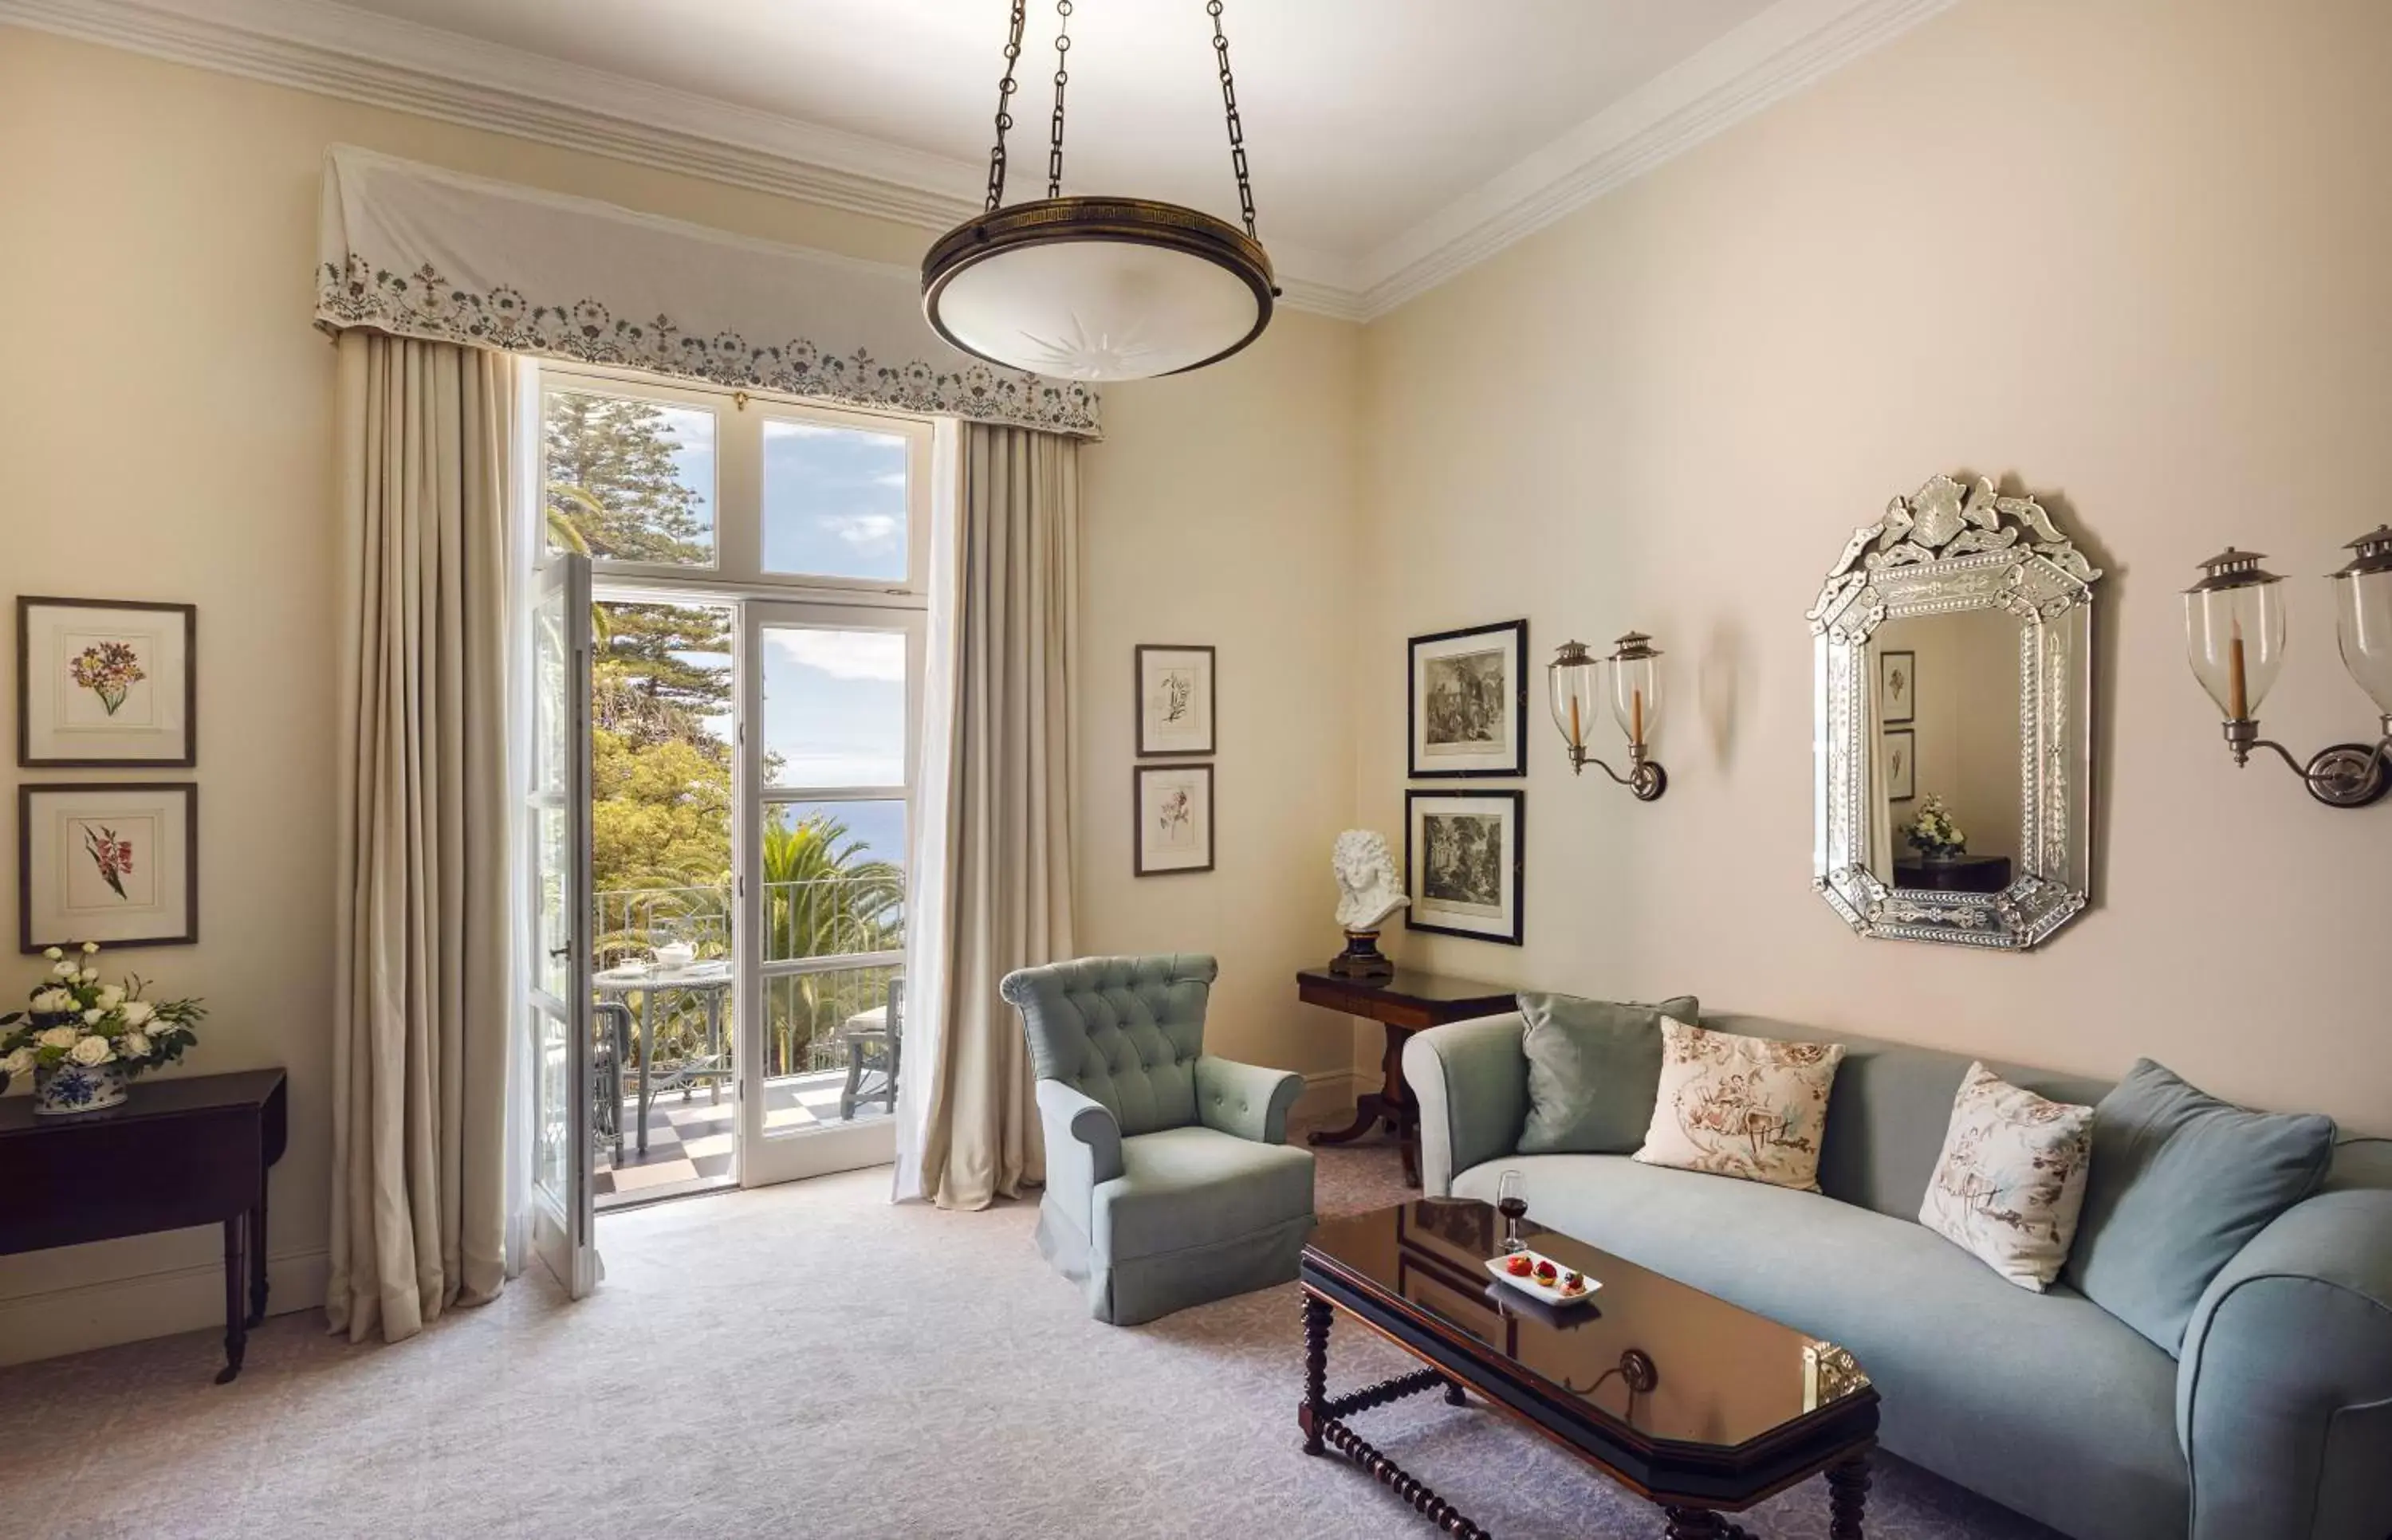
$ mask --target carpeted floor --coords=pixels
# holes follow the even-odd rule
[[[652,1540],[762,1535],[849,1540],[1425,1536],[1436,1533],[1366,1476],[1336,1460],[1304,1457],[1293,1424],[1302,1354],[1293,1285],[1123,1330],[1098,1325],[1035,1252],[1029,1204],[968,1215],[887,1204],[885,1171],[655,1206],[601,1222],[608,1279],[595,1298],[572,1305],[537,1273],[397,1348],[355,1348],[324,1335],[315,1314],[279,1316],[253,1337],[243,1378],[218,1390],[214,1334],[191,1334],[0,1371],[0,1534],[58,1540],[126,1536],[618,1536]],[[1547,1444],[1483,1411],[1420,1396],[1359,1418],[1372,1440],[1503,1540],[1658,1537],[1658,1516]],[[1881,1459],[1868,1533],[1878,1540],[2029,1540],[2048,1534],[1909,1467]],[[1345,1212],[1402,1196],[1390,1150],[1323,1150],[1320,1207]],[[1770,1540],[1826,1536],[1825,1491],[1815,1482],[1777,1498],[1745,1521]],[[1410,1362],[1349,1326],[1332,1340],[1332,1391],[1402,1373]]]

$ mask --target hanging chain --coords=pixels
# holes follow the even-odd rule
[[[1206,9],[1214,23],[1214,43],[1243,225],[1250,239],[1258,239],[1246,151],[1243,144],[1242,126],[1236,99],[1228,44],[1222,27],[1223,0],[1208,0]]]
[[[1073,10],[1072,0],[1057,0],[1059,29],[1056,44],[1057,66],[1054,76],[1055,96],[1051,124],[1048,194],[1049,199],[1060,197],[1065,119],[1065,92],[1068,80],[1068,54],[1071,45],[1067,28]]]
[[[995,140],[991,155],[984,212],[993,214],[999,208],[1003,195],[1007,168],[1006,134],[1013,125],[1008,104],[1018,85],[1012,71],[1020,55],[1024,25],[1026,0],[1013,0],[1010,16],[1010,30],[1005,52],[1006,69],[1000,83],[1000,97],[995,118]]]

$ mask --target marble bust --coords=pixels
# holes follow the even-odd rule
[[[1348,933],[1375,931],[1385,918],[1410,902],[1384,837],[1372,830],[1348,830],[1338,836],[1332,848],[1332,868],[1339,890],[1337,921]]]

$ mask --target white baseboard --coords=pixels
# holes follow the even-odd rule
[[[0,1300],[0,1366],[187,1331],[222,1328],[224,1321],[223,1273],[220,1263],[192,1265]],[[329,1270],[329,1252],[319,1249],[268,1258],[269,1314],[281,1314],[321,1306]]]
[[[1350,1114],[1361,1091],[1377,1084],[1375,1076],[1367,1078],[1352,1070],[1325,1070],[1305,1074],[1306,1087],[1290,1115],[1298,1119],[1310,1119]]]

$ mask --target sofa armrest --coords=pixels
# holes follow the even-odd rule
[[[1450,1197],[1452,1178],[1461,1171],[1515,1152],[1528,1112],[1528,1064],[1523,1046],[1525,1022],[1517,1012],[1438,1027],[1415,1034],[1405,1046],[1402,1064],[1405,1081],[1419,1102],[1421,1173],[1424,1197]]]
[[[1194,1083],[1199,1119],[1203,1126],[1254,1142],[1284,1145],[1288,1115],[1305,1088],[1301,1074],[1252,1066],[1207,1055],[1199,1056],[1194,1062]]]
[[[1060,1200],[1085,1232],[1089,1222],[1089,1210],[1094,1187],[1123,1174],[1122,1137],[1116,1118],[1104,1105],[1060,1081],[1039,1080],[1035,1085],[1046,1146],[1046,1184],[1050,1199]]]
[[[2329,1184],[2329,1189],[2286,1211],[2251,1240],[2208,1287],[2191,1316],[2181,1351],[2177,1400],[2178,1432],[2191,1472],[2193,1540],[2236,1540],[2260,1534],[2290,1540],[2380,1540],[2392,1531],[2392,1464],[2382,1454],[2392,1439],[2392,1189]]]

